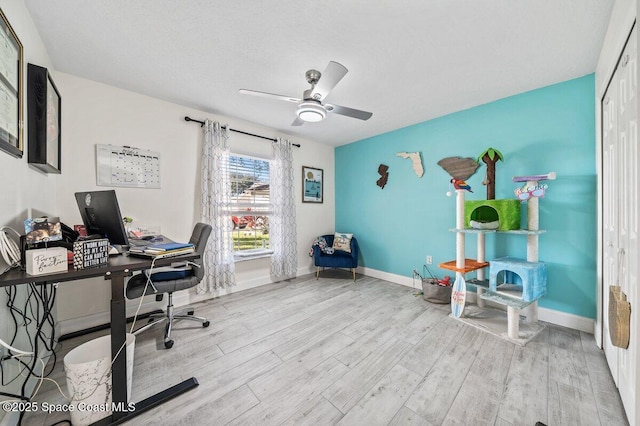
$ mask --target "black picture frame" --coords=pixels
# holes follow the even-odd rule
[[[315,167],[302,166],[302,203],[323,203],[323,189],[324,185],[323,178],[323,169],[313,168]]]
[[[0,110],[0,150],[5,152],[17,158],[22,158],[23,154],[23,53],[23,47],[21,43],[1,8],[0,11],[0,98],[5,105]]]
[[[27,77],[28,95],[27,93],[28,111],[28,160],[29,164],[47,173],[61,174],[61,96],[50,74],[46,68],[32,64],[28,64]]]

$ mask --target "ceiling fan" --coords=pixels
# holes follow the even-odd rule
[[[367,120],[372,116],[371,112],[364,111],[334,104],[325,103],[324,100],[340,80],[345,76],[348,71],[346,67],[334,61],[330,61],[323,73],[313,69],[308,70],[305,74],[307,82],[311,84],[311,88],[304,91],[302,99],[281,95],[245,89],[240,89],[239,92],[244,94],[263,97],[291,102],[297,104],[296,112],[297,118],[293,121],[292,126],[299,126],[306,122],[317,122],[321,121],[326,117],[328,112],[339,114],[345,116],[362,120]]]

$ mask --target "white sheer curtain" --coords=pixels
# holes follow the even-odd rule
[[[270,247],[273,251],[271,258],[271,276],[276,281],[292,278],[296,276],[297,266],[297,247],[296,214],[295,206],[293,158],[292,152],[293,148],[292,144],[289,140],[278,139],[273,145],[274,158],[270,172],[270,197],[273,213],[270,219]]]
[[[217,122],[206,120],[204,127],[204,140],[201,158],[201,221],[212,226],[212,232],[203,256],[205,271],[204,277],[197,289],[199,293],[210,292],[217,289],[235,285],[235,268],[233,255],[232,222],[230,212],[231,188],[230,179],[228,171],[230,154],[228,140],[228,130]]]

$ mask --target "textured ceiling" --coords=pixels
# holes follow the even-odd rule
[[[403,2],[351,0],[308,1],[304,0],[255,1],[173,0],[25,0],[56,70],[213,113],[239,118],[298,136],[338,146],[515,94],[594,72],[614,0],[407,0]],[[323,121],[292,128],[296,104],[238,94],[241,87],[300,98],[308,85],[303,74],[311,67],[323,71],[330,59],[345,65],[350,71],[326,98],[327,102],[374,112],[368,122],[331,114]]]

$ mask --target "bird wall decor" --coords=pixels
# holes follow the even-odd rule
[[[453,185],[456,190],[466,190],[472,193],[473,193],[470,186],[463,180],[452,178],[450,181]]]

